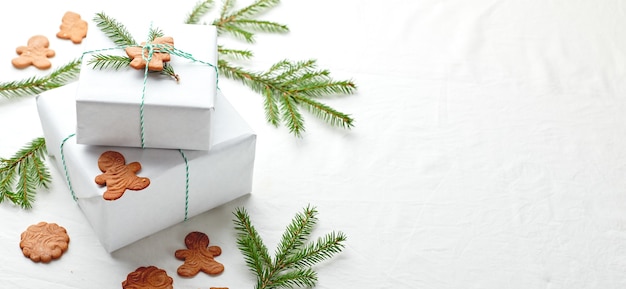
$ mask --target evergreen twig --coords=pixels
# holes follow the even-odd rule
[[[346,237],[342,232],[331,232],[313,242],[308,241],[313,228],[317,221],[317,210],[313,207],[307,205],[302,212],[297,214],[288,226],[282,236],[273,259],[269,256],[267,249],[257,231],[251,223],[249,215],[244,208],[239,208],[234,212],[235,218],[234,222],[237,233],[237,246],[244,256],[247,265],[257,278],[256,289],[304,287],[314,287],[317,281],[317,274],[312,267],[318,263],[330,259],[336,254],[342,251]]]
[[[248,50],[228,49],[220,45],[218,45],[218,54],[223,57],[227,57],[240,60],[249,59],[253,58],[253,54],[252,52]]]
[[[86,63],[92,66],[93,69],[111,69],[118,70],[122,68],[125,68],[129,66],[132,60],[130,57],[126,56],[115,55],[99,54],[93,54],[90,60]]]
[[[35,139],[21,149],[12,157],[8,159],[0,158],[0,202],[7,200],[25,209],[31,208],[35,193],[37,188],[42,187],[47,188],[51,178],[49,171],[44,162],[46,151],[45,139],[40,137]]]
[[[263,12],[272,8],[279,4],[280,0],[257,0],[253,3],[239,10],[233,10],[235,0],[226,0],[223,5],[219,19],[214,20],[213,23],[217,28],[219,33],[227,32],[250,43],[255,43],[254,32],[287,33],[289,30],[286,25],[270,21],[258,20],[252,18]]]
[[[286,123],[290,131],[296,136],[300,136],[305,129],[303,119],[297,106],[303,107],[317,117],[327,122],[331,125],[346,128],[353,127],[353,119],[347,114],[338,111],[314,99],[331,94],[352,94],[357,87],[352,81],[334,81],[327,70],[316,70],[316,60],[310,60],[302,62],[281,61],[272,66],[267,72],[262,73],[252,72],[232,65],[224,59],[220,59],[217,64],[221,75],[239,81],[264,97],[265,119],[274,126],[278,126],[282,122]]]
[[[13,81],[0,83],[0,95],[1,95],[7,98],[13,98],[36,95],[45,91],[62,86],[76,79],[80,71],[80,67],[81,63],[80,59],[76,59],[56,69],[51,73],[42,77],[31,77],[18,81]]]
[[[181,81],[180,80],[180,76],[174,72],[173,66],[166,62],[165,62],[163,66],[163,70],[159,72],[161,73],[160,74],[168,76],[172,78],[177,82]]]
[[[110,39],[118,46],[128,46],[137,45],[137,43],[133,37],[123,25],[112,17],[110,17],[103,12],[99,12],[101,13],[97,13],[93,20],[98,28],[105,33],[106,36]]]
[[[184,21],[185,24],[199,24],[201,18],[211,10],[213,6],[213,0],[203,0],[205,1],[200,1],[196,3],[196,4],[188,14]]]
[[[150,28],[148,39],[148,42],[153,42],[156,38],[165,36],[162,30],[158,28]]]
[[[271,124],[278,127],[280,123],[286,124],[290,132],[299,138],[304,131],[304,120],[298,108],[303,108],[332,126],[351,128],[354,121],[350,115],[338,111],[323,103],[314,99],[327,95],[340,94],[352,94],[356,89],[356,85],[351,81],[336,81],[331,78],[328,70],[316,70],[316,64],[315,60],[295,62],[284,60],[277,63],[264,73],[253,72],[230,64],[229,59],[238,60],[252,58],[252,53],[246,50],[239,50],[229,49],[219,46],[218,51],[220,58],[217,63],[220,75],[239,81],[264,97],[265,119]],[[287,26],[273,22],[251,19],[279,4],[280,0],[255,0],[252,4],[240,9],[235,9],[235,0],[225,0],[218,18],[212,22],[220,33],[228,32],[249,42],[254,42],[254,32],[259,31],[273,33],[283,33],[289,31]],[[199,19],[210,10],[206,9],[194,14]]]

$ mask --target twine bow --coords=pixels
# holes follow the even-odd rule
[[[172,37],[157,37],[150,43],[143,42],[141,47],[137,46],[124,48],[126,53],[132,60],[129,65],[136,69],[144,69],[147,63],[149,71],[162,71],[166,62],[170,60],[170,53],[161,51],[162,49],[169,48],[173,48],[174,42]]]

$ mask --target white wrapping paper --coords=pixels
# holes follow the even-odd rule
[[[115,44],[96,28],[84,41],[86,53],[83,58],[76,97],[77,115],[77,142],[81,144],[142,147],[141,129],[144,134],[144,148],[165,148],[206,150],[210,148],[211,118],[214,108],[214,99],[216,92],[216,69],[207,64],[217,65],[216,28],[211,25],[159,25],[153,24],[153,28],[160,28],[166,36],[172,36],[174,40],[174,47],[192,55],[194,59],[202,61],[203,63],[172,55],[170,63],[180,78],[179,83],[167,76],[152,72],[148,77],[144,92],[144,71],[131,68],[113,69],[94,69],[88,63],[94,54],[117,55],[126,56],[124,49],[99,50],[110,48],[116,48]],[[150,27],[149,22],[144,25],[127,27],[138,43],[145,42],[140,37],[146,37]],[[143,127],[139,116],[143,113]],[[142,94],[145,101],[141,109]]]
[[[67,175],[78,204],[94,230],[105,249],[110,252],[185,220],[186,205],[189,218],[249,193],[251,189],[255,152],[256,136],[249,127],[222,95],[218,94],[216,98],[216,110],[212,124],[213,136],[211,140],[212,149],[208,151],[196,150],[183,151],[188,160],[189,178],[188,198],[186,203],[186,169],[185,162],[179,150],[163,149],[147,149],[123,147],[97,146],[77,144],[75,137],[68,137],[73,133],[75,128],[73,91],[77,88],[75,83],[46,92],[37,97],[37,105],[49,154],[62,173]],[[119,200],[107,201],[102,198],[105,188],[95,184],[95,177],[101,173],[96,162],[103,151],[112,150],[122,153],[126,159],[126,163],[140,162],[142,167],[136,175],[149,178],[151,182],[147,188],[139,191],[127,190]],[[68,202],[73,198],[68,195]]]

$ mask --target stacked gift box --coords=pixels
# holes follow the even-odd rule
[[[71,195],[78,204],[105,249],[110,252],[251,192],[256,136],[250,128],[217,88],[217,51],[215,26],[206,25],[171,25],[158,27],[174,38],[174,47],[183,52],[182,56],[172,55],[168,63],[180,77],[179,82],[163,74],[129,68],[117,69],[95,69],[89,66],[89,58],[98,53],[124,55],[124,49],[110,49],[111,41],[102,33],[91,33],[84,43],[85,48],[79,81],[41,94],[36,100],[49,154],[66,179]],[[108,188],[95,182],[96,177],[104,173],[97,164],[100,157],[106,151],[114,151],[123,155],[127,164],[138,162],[142,168],[135,174],[141,178],[149,178],[149,186],[139,190],[127,190],[119,199],[107,200],[102,196]]]

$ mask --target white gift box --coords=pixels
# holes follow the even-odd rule
[[[166,36],[172,36],[174,40],[174,47],[192,55],[193,60],[172,54],[169,62],[181,79],[178,83],[171,77],[155,72],[149,72],[144,86],[144,70],[139,70],[128,67],[117,70],[112,68],[96,69],[88,63],[95,54],[127,56],[123,48],[119,48],[102,32],[96,29],[83,42],[85,48],[76,96],[77,142],[81,144],[160,148],[206,150],[210,148],[211,120],[214,108],[214,99],[216,94],[217,36],[216,27],[209,25],[172,24],[152,27],[161,29]],[[138,38],[147,36],[150,26],[126,26],[139,44],[146,40]]]
[[[251,192],[256,136],[247,124],[221,94],[216,95],[216,110],[212,124],[213,136],[211,140],[212,147],[209,151],[198,150],[148,149],[124,147],[98,146],[77,144],[73,135],[76,123],[74,116],[75,109],[74,94],[76,83],[42,93],[37,99],[37,105],[49,155],[63,175],[67,175],[67,182],[75,199],[97,235],[104,248],[110,252],[199,214]],[[127,190],[121,198],[109,202],[102,197],[106,188],[95,184],[95,177],[101,173],[97,164],[100,155],[109,149],[125,155],[126,163],[139,162],[142,167],[137,176],[150,178],[149,187],[138,191]],[[68,194],[68,201],[73,199]]]

